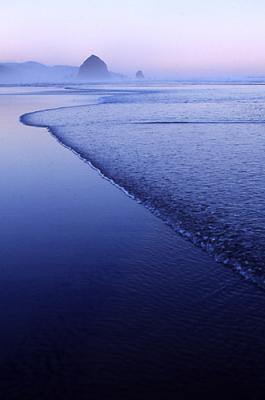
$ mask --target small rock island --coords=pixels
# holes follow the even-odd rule
[[[143,72],[140,70],[136,72],[136,79],[144,79],[145,78]]]

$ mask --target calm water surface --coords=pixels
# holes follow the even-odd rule
[[[25,126],[19,122],[20,115],[30,111],[89,103],[102,102],[102,95],[64,94],[54,90],[46,93],[0,96],[1,128],[0,166],[1,170],[0,183],[1,187],[0,296],[1,331],[0,390],[2,399],[107,399],[118,391],[125,398],[148,398],[157,393],[162,398],[173,398],[200,391],[221,390],[255,399],[262,398],[264,391],[265,327],[265,293],[229,269],[217,263],[205,252],[179,237],[171,228],[105,180],[74,154],[62,146],[44,129]],[[86,129],[93,155],[98,146],[106,171],[115,167],[109,153],[124,167],[119,176],[129,182],[128,189],[135,188],[138,178],[149,205],[154,188],[153,179],[158,179],[161,160],[152,157],[153,170],[151,182],[143,179],[150,170],[150,152],[146,149],[145,174],[143,175],[143,147],[149,148],[151,125],[137,124],[145,119],[133,116],[130,122],[121,122],[116,131],[117,115],[110,110],[113,93],[104,89],[109,104],[87,107],[63,110],[60,132],[69,137],[73,129],[84,145],[84,115],[90,115]],[[189,148],[181,131],[170,133],[162,126],[161,136],[167,141],[178,136],[184,151]],[[156,189],[161,211],[161,186],[172,188],[172,175],[164,174],[163,183],[158,180]],[[75,111],[80,114],[78,129],[68,125]],[[183,191],[182,198],[187,197],[188,184],[176,171]],[[189,200],[200,187],[193,178]],[[101,119],[106,118],[103,132],[97,107],[102,107]],[[168,155],[168,145],[159,146]],[[123,137],[124,143],[121,152],[117,153]],[[124,106],[124,113],[136,105]],[[153,137],[161,140],[154,127]],[[135,144],[128,150],[127,140]],[[97,125],[98,137],[94,134]]]

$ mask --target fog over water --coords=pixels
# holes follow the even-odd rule
[[[205,0],[203,4],[195,0],[182,0],[178,1],[168,0],[145,1],[99,0],[67,2],[60,0],[41,0],[37,2],[33,0],[11,0],[2,4],[1,12],[2,18],[0,29],[0,36],[8,39],[1,42],[1,62],[22,62],[33,60],[50,65],[60,64],[78,66],[85,58],[94,53],[104,59],[112,70],[133,76],[138,69],[144,69],[149,77],[169,77],[175,80],[178,76],[235,75],[264,75],[265,68],[264,49],[264,20],[265,6],[264,1],[258,0],[249,1],[243,0],[232,1],[224,0]]]

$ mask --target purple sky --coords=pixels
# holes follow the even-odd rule
[[[1,14],[0,35],[2,39],[0,46],[1,61],[18,61],[35,60],[49,64],[61,63],[78,65],[92,53],[99,55],[107,62],[111,70],[129,73],[140,68],[152,74],[191,73],[230,73],[265,74],[265,51],[264,47],[265,35],[265,0],[259,0],[210,0],[136,0],[132,1],[126,0],[9,0],[1,3]]]

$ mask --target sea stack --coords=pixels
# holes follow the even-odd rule
[[[83,80],[108,80],[110,77],[110,73],[105,62],[98,57],[94,55],[91,55],[90,57],[86,59],[79,69],[78,77]]]
[[[144,79],[144,75],[142,71],[140,70],[138,71],[137,71],[136,75],[136,79]]]

